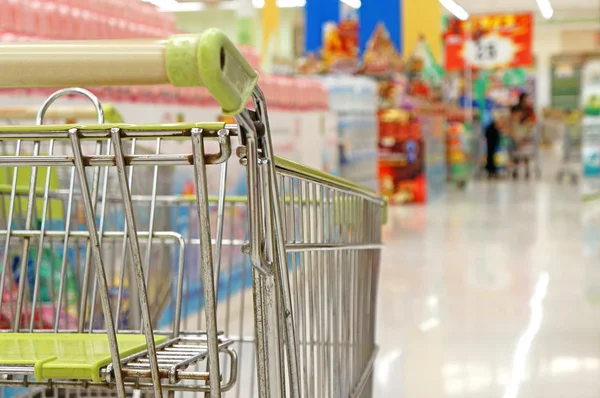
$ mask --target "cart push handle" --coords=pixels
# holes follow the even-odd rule
[[[146,40],[76,41],[0,44],[0,88],[69,87],[170,84],[177,87],[205,87],[219,103],[225,115],[234,115],[242,111],[250,98],[259,76],[224,33],[216,29],[210,29],[200,34],[176,35],[164,40],[150,39]]]

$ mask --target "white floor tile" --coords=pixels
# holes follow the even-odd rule
[[[577,187],[557,184],[548,179],[544,182],[509,181],[472,183],[464,192],[451,187],[446,198],[425,206],[406,206],[392,209],[390,223],[387,228],[379,297],[378,342],[381,349],[376,366],[375,397],[421,398],[462,397],[524,397],[529,398],[600,397],[600,205],[581,205]]]

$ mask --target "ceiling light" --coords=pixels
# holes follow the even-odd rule
[[[177,0],[142,0],[143,2],[150,3],[162,9],[163,8],[169,8],[176,7],[180,5]]]
[[[303,7],[307,4],[305,0],[277,0],[277,6],[280,8],[292,8]],[[263,8],[264,6],[264,0],[252,0],[254,7],[259,8]]]
[[[469,14],[466,12],[464,8],[463,8],[452,0],[439,0],[443,7],[445,7],[448,12],[449,12],[459,19],[463,21],[467,20],[469,18]],[[542,0],[538,0],[538,2],[540,1]]]
[[[554,12],[549,0],[537,0],[537,3],[542,15],[545,19],[549,19],[552,18]]]
[[[350,7],[355,9],[359,9],[361,6],[361,0],[339,0],[343,3]]]

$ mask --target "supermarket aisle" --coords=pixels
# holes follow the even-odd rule
[[[414,206],[392,209],[392,224],[384,254],[379,300],[378,337],[380,348],[375,380],[375,397],[437,398],[444,397],[579,397],[598,398],[600,394],[600,256],[598,245],[600,240],[600,211],[579,204],[576,188],[551,183],[511,182],[472,184],[466,193],[451,192],[446,199],[425,207]]]

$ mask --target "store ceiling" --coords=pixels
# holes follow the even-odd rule
[[[241,3],[249,0],[141,0],[143,1],[151,3],[155,5],[165,12],[194,12],[201,11],[208,8],[230,9],[237,9]],[[277,0],[277,4],[283,4],[282,7],[299,7],[304,5],[305,0]],[[264,0],[251,0],[255,7],[262,7],[264,4]],[[360,0],[351,0],[355,2]],[[341,0],[344,1],[352,1],[350,0]]]
[[[530,11],[539,14],[539,11],[536,0],[506,0],[502,1],[480,0],[454,0],[459,4],[469,13],[472,14],[499,12]],[[554,10],[557,17],[561,16],[580,15],[591,16],[590,12],[597,16],[600,4],[597,0],[549,0]]]
[[[541,17],[536,0],[455,0],[456,3],[460,5],[470,14],[494,13],[507,12],[530,11],[535,13],[537,17]],[[600,4],[598,0],[550,0],[554,13],[553,19],[559,20],[577,18],[600,18]],[[179,8],[183,11],[189,9],[191,11],[198,11],[206,7],[214,7],[232,9],[237,7],[238,0],[143,0],[155,3],[166,10],[174,10]],[[292,5],[304,3],[302,0],[284,0],[283,2]],[[170,5],[178,3],[185,6],[172,8]]]

